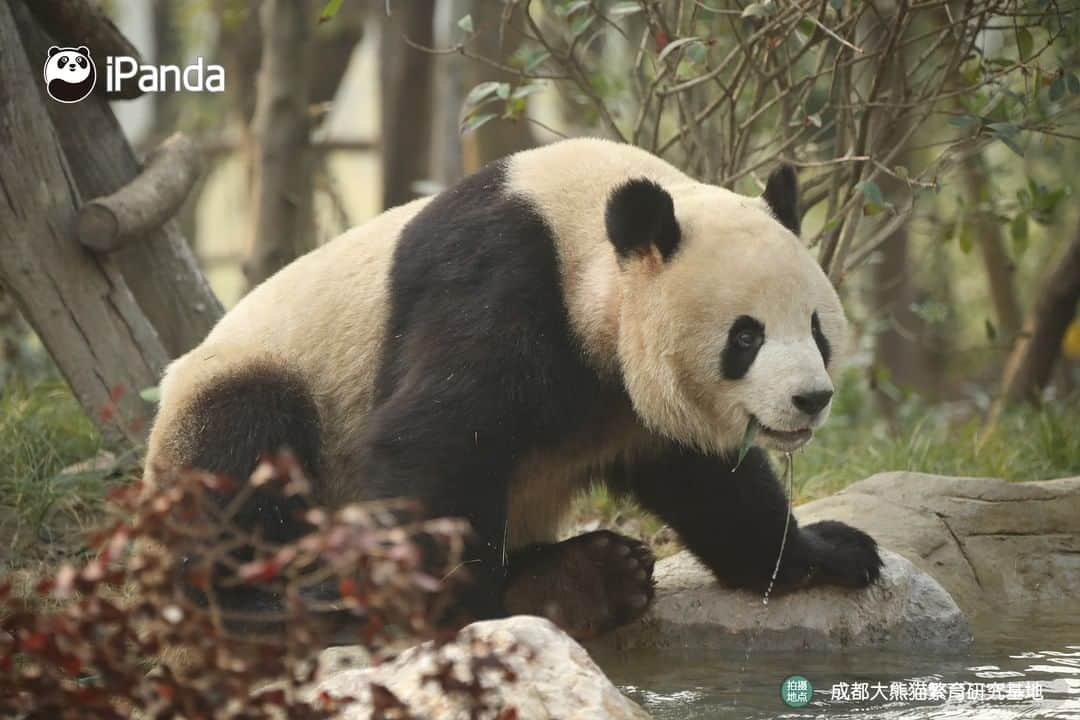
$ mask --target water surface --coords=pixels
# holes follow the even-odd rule
[[[1056,718],[1080,720],[1080,609],[1059,605],[1032,614],[986,618],[973,628],[976,640],[969,649],[946,655],[858,650],[831,653],[751,651],[747,661],[745,651],[638,651],[595,655],[611,679],[658,720],[687,720],[723,718],[857,718],[861,720],[969,719],[974,720],[1011,720],[1021,718]],[[781,698],[780,685],[791,675],[804,676],[814,688],[808,705],[790,708]]]

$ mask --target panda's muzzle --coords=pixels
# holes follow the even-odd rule
[[[806,444],[813,437],[813,429],[805,428],[789,431],[776,430],[765,425],[755,418],[759,426],[759,431],[762,437],[766,440],[766,444],[774,449],[787,452],[796,450]]]

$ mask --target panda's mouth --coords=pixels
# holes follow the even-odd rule
[[[806,444],[813,437],[813,429],[805,428],[789,431],[777,430],[762,423],[755,416],[754,421],[758,423],[760,437],[766,441],[762,444],[767,445],[773,449],[785,452],[790,452],[796,450]]]

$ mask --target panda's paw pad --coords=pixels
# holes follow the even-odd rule
[[[608,621],[609,629],[628,623],[640,617],[649,606],[654,596],[653,572],[655,561],[652,551],[645,543],[610,531],[602,530],[583,536],[586,553],[598,577],[602,607],[597,609]]]

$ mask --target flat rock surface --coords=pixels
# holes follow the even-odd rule
[[[802,524],[824,519],[840,519],[873,535],[880,544],[900,554],[939,581],[971,620],[991,619],[1004,606],[1013,612],[1080,595],[1080,477],[1034,482],[1010,482],[998,479],[937,476],[905,472],[879,474],[854,484],[839,493],[798,507],[796,514]]]
[[[760,594],[720,587],[707,569],[687,550],[656,563],[657,597],[654,605],[643,619],[599,641],[621,650],[640,648],[672,649],[676,648],[725,649],[751,646],[759,650],[831,649],[858,647],[947,650],[965,647],[971,637],[963,614],[939,583],[899,555],[884,550],[882,578],[869,589],[816,588],[771,598],[766,607]]]
[[[598,720],[642,720],[650,717],[610,682],[581,646],[547,620],[528,616],[517,616],[506,619],[474,623],[466,628],[457,640],[442,650],[442,656],[454,662],[455,676],[464,680],[469,676],[461,672],[470,642],[485,642],[502,651],[517,645],[522,652],[510,652],[505,660],[518,677],[514,682],[491,678],[484,685],[491,688],[498,707],[514,707],[517,720]],[[321,659],[322,667],[327,669],[313,691],[338,696],[348,695],[357,698],[340,717],[349,720],[366,720],[372,716],[371,683],[384,686],[405,702],[418,716],[442,720],[465,720],[470,717],[466,706],[455,696],[442,694],[434,683],[425,683],[423,679],[437,668],[429,642],[402,653],[395,661],[364,669],[335,670],[342,658],[350,655],[349,649],[336,649]]]

